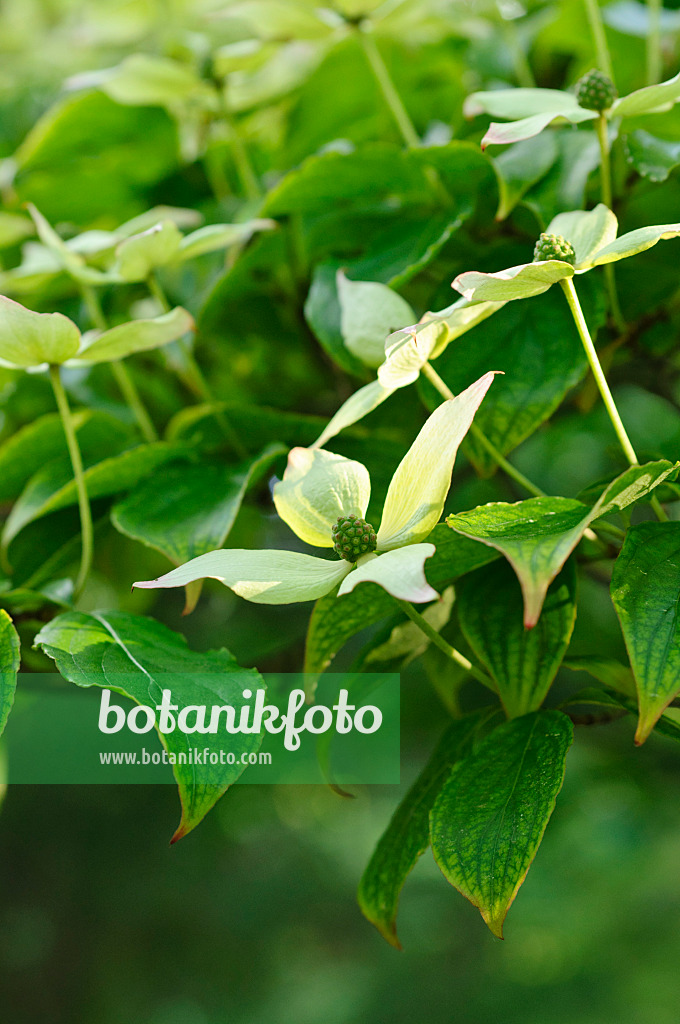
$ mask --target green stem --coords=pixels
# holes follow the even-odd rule
[[[81,593],[87,579],[92,564],[93,550],[93,525],[81,454],[66,393],[63,386],[59,366],[50,365],[49,374],[65,435],[74,475],[77,490],[81,527],[81,563],[74,587],[74,600]]]
[[[123,396],[138,424],[143,437],[149,442],[158,441],[158,435],[148,412],[145,407],[137,388],[125,364],[119,361],[113,361],[110,365],[117,384]],[[91,321],[95,328],[101,331],[106,331],[108,327],[98,295],[92,286],[80,283],[80,290]]]
[[[601,189],[601,199],[604,205],[611,209],[613,204],[612,181],[607,118],[602,112],[597,119],[595,125],[600,151],[601,163],[600,167]],[[625,331],[626,326],[620,306],[615,278],[614,266],[610,263],[604,266],[605,279],[608,292],[610,309],[615,325],[620,332]]]
[[[638,458],[626,431],[613,398],[588,328],[572,279],[568,278],[560,282],[566,297],[587,357],[591,370],[613,426],[625,455],[630,465],[639,465]]]
[[[420,629],[429,640],[445,654],[491,691],[496,693],[496,688],[491,678],[484,672],[471,663],[468,659],[448,643],[409,602],[399,599],[393,598],[402,610]]]
[[[519,485],[530,494],[537,497],[544,497],[546,493],[534,484],[508,461],[486,436],[480,428],[473,422],[470,428],[471,435],[482,445],[499,467]],[[450,400],[456,397],[430,363],[426,362],[423,367],[424,374],[445,400]]]
[[[187,366],[186,383],[198,396],[211,405],[216,406],[217,402],[205,377],[193,354],[187,345],[181,341],[177,342]],[[246,458],[248,453],[235,430],[229,422],[223,410],[215,412],[217,421],[230,445],[239,458]],[[165,313],[172,308],[156,275],[152,273],[147,280],[147,285],[151,294],[160,304]]]
[[[420,138],[394,84],[369,28],[361,25],[358,28],[358,35],[366,57],[379,87],[405,143],[408,148],[417,148],[420,144]]]
[[[566,297],[587,357],[593,375],[611,421],[626,458],[631,466],[639,465],[639,460],[625,429],[601,365],[584,316],[572,279],[568,278],[560,282]],[[656,496],[652,496],[651,505],[659,521],[667,521],[668,517]]]
[[[244,193],[249,200],[256,201],[261,199],[263,195],[262,188],[253,168],[243,139],[229,109],[225,94],[225,85],[223,81],[216,84],[219,98],[219,111],[222,118],[229,130],[232,154],[237,174]]]
[[[500,11],[502,30],[512,59],[516,77],[520,87],[529,88],[536,88],[536,82],[517,30],[515,19],[506,19]]]
[[[646,61],[647,85],[655,85],[660,81],[662,74],[661,31],[661,12],[662,4],[661,0],[647,0],[650,24],[646,42]]]
[[[598,64],[601,70],[614,82],[614,76],[613,67],[607,44],[605,32],[598,0],[584,0],[585,9],[595,46]]]

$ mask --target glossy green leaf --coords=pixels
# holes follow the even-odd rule
[[[377,282],[351,280],[340,270],[336,278],[341,315],[341,329],[344,342],[349,351],[364,364],[371,367],[378,367],[385,359],[385,344],[387,337],[395,331],[414,322],[417,318],[411,306],[399,295],[387,286]]]
[[[253,481],[269,467],[274,459],[285,452],[284,446],[271,446],[258,456],[233,467],[227,467],[220,463],[167,466],[159,480],[152,477],[116,504],[111,511],[112,522],[120,532],[161,552],[177,565],[206,552],[223,546],[236,517],[246,491]]]
[[[14,702],[17,680],[20,663],[20,644],[18,635],[10,617],[5,610],[0,609],[0,735],[2,734]]]
[[[541,615],[533,629],[527,631],[523,621],[519,584],[509,564],[503,560],[466,576],[457,588],[457,607],[459,623],[470,646],[495,680],[499,695],[508,717],[518,717],[541,706],[561,664],[570,640],[576,617],[576,578],[573,564],[569,563],[548,589]]]
[[[184,457],[188,454],[184,446],[163,442],[136,446],[111,457],[95,462],[87,467],[84,475],[90,499],[121,493],[153,473],[170,460]],[[72,475],[72,469],[68,460],[54,460],[46,465],[31,478],[13,508],[5,524],[2,536],[2,546],[5,551],[11,542],[24,527],[37,519],[57,510],[77,503],[77,491]]]
[[[86,336],[76,359],[71,361],[77,364],[88,365],[119,360],[138,352],[151,350],[165,345],[177,340],[194,328],[194,318],[180,306],[156,318],[134,320],[116,326],[100,334],[93,336],[91,342]]]
[[[598,252],[616,239],[618,224],[615,214],[603,204],[599,204],[590,211],[572,211],[560,214],[551,221],[546,230],[548,234],[561,235],[570,242],[575,252],[575,265],[577,272],[582,269],[588,269],[594,265],[593,261]]]
[[[645,741],[662,712],[680,691],[680,624],[678,618],[678,608],[680,601],[680,523],[644,522],[629,530],[613,570],[611,586],[612,599],[620,621],[638,691],[639,715],[636,743],[641,744]]]
[[[533,627],[538,620],[548,586],[556,576],[590,524],[602,516],[621,510],[646,496],[679,468],[664,459],[641,467],[631,467],[608,486],[590,509],[580,501],[558,497],[538,497],[512,504],[497,502],[448,517],[447,522],[450,527],[463,535],[494,547],[503,553],[515,570],[522,588],[524,603],[524,621],[527,628]]]
[[[393,947],[400,949],[401,945],[397,936],[396,921],[399,898],[405,881],[418,860],[430,845],[429,816],[438,795],[453,766],[467,751],[481,716],[476,714],[452,723],[444,734],[428,762],[398,806],[380,839],[359,883],[358,900],[363,914]]]
[[[93,613],[69,612],[59,616],[42,628],[35,641],[36,645],[55,661],[58,671],[69,681],[83,687],[97,686],[131,698],[135,703],[155,708],[161,699],[163,688],[171,688],[173,700],[181,708],[191,705],[232,705],[237,711],[245,703],[242,690],[262,688],[264,683],[256,669],[242,669],[226,649],[201,653],[190,651],[183,637],[150,619],[118,611]],[[193,764],[171,766],[178,785],[182,809],[181,821],[173,837],[173,842],[188,834],[205,816],[225,791],[244,771],[239,754],[257,751],[261,742],[261,734],[240,733],[229,737],[229,748],[236,756],[234,764],[204,766],[202,781],[197,781]],[[165,749],[176,754],[187,751],[195,744],[195,737],[176,730],[159,736]],[[201,744],[214,752],[224,748],[224,737],[219,734],[201,734]]]
[[[567,716],[558,711],[540,711],[513,720],[498,727],[478,746],[474,753],[454,766],[437,799],[430,816],[432,846],[435,859],[448,881],[478,908],[491,931],[501,939],[505,917],[534,859],[563,782],[566,755],[572,741],[573,729]]]
[[[680,164],[680,142],[658,138],[643,130],[636,130],[625,137],[625,152],[627,161],[639,174],[656,182],[665,181],[673,170]]]
[[[60,313],[37,313],[4,296],[0,296],[0,362],[12,367],[25,368],[51,364],[62,364],[77,353],[80,342],[80,331],[70,319]]]

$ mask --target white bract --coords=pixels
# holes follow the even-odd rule
[[[416,381],[425,363],[439,356],[449,344],[502,307],[504,302],[472,303],[465,299],[461,299],[440,312],[425,314],[420,323],[402,328],[389,336],[385,343],[385,357],[377,372],[377,379],[356,391],[341,407],[331,419],[312,447],[319,448],[345,428],[357,422],[380,405],[397,390]]]
[[[468,272],[459,275],[452,285],[470,303],[503,302],[530,297],[545,292],[555,283],[589,271],[595,267],[627,258],[654,246],[661,240],[680,236],[680,223],[647,226],[627,233],[617,238],[618,223],[615,214],[602,203],[590,211],[575,211],[556,215],[546,230],[546,234],[560,236],[570,242],[575,252],[575,265],[559,260],[550,260],[527,263],[494,273]]]
[[[464,113],[469,118],[483,113],[506,119],[505,123],[492,122],[482,141],[482,149],[491,144],[508,144],[528,139],[542,132],[549,124],[558,119],[574,124],[598,119],[598,112],[579,106],[575,94],[560,90],[532,88],[514,88],[473,93],[465,100]],[[645,87],[615,100],[604,116],[609,120],[667,111],[680,97],[680,73],[671,79],[657,85]]]
[[[435,553],[434,545],[425,541],[442,515],[457,451],[495,375],[490,371],[454,399],[444,402],[428,419],[394,474],[389,486],[377,538],[377,551],[362,556],[354,563],[342,559],[330,560],[292,551],[223,549],[204,554],[154,580],[138,582],[133,586],[150,589],[184,586],[202,578],[216,578],[242,597],[255,603],[280,604],[316,600],[339,586],[339,596],[351,592],[360,582],[373,581],[397,598],[422,603],[439,597],[425,578],[424,562]],[[296,448],[291,451],[284,478],[274,487],[274,501],[279,515],[304,543],[323,548],[333,548],[332,528],[340,517],[352,515],[364,519],[370,498],[370,474],[362,464],[324,450]]]

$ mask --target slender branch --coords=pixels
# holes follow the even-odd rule
[[[54,364],[49,366],[49,375],[62,423],[71,461],[77,490],[81,527],[81,559],[80,568],[74,586],[74,600],[81,593],[90,571],[93,555],[93,525],[81,454],[66,393],[61,379],[60,368]]]
[[[388,107],[405,143],[408,148],[417,148],[420,144],[420,138],[392,80],[386,65],[369,29],[360,24],[358,28],[358,35],[365,55]]]
[[[584,0],[585,9],[595,46],[598,64],[601,70],[614,82],[614,75],[612,62],[607,43],[605,32],[598,0]]]
[[[607,117],[601,112],[595,123],[600,152],[600,166],[601,200],[604,205],[611,209],[613,204],[612,180]],[[615,278],[614,267],[612,263],[604,265],[604,274],[609,297],[609,305],[613,320],[618,330],[623,333],[626,329],[626,324],[620,306]]]
[[[138,424],[143,437],[149,442],[158,441],[158,435],[148,412],[143,402],[136,386],[125,364],[121,361],[113,361],[110,365],[117,384],[123,396]],[[93,287],[80,282],[80,290],[91,321],[97,330],[106,331],[108,326],[99,298]]]
[[[507,460],[477,425],[473,422],[470,428],[470,433],[486,450],[500,468],[520,486],[533,496],[544,497],[546,493],[531,481]],[[454,398],[455,396],[430,363],[426,362],[423,367],[423,372],[444,399],[449,400]]]
[[[572,279],[568,278],[560,282],[566,297],[587,357],[592,373],[621,446],[628,461],[631,466],[639,465],[638,457],[625,429],[601,365],[584,316]],[[668,518],[657,497],[653,496],[650,502],[659,520],[666,522]]]
[[[646,63],[647,85],[655,85],[660,81],[662,74],[661,29],[661,18],[662,0],[647,0],[647,5],[650,23],[646,41]]]
[[[474,665],[462,654],[450,645],[446,641],[409,602],[394,598],[401,609],[421,630],[428,639],[452,660],[453,660],[487,688],[496,693],[496,688],[490,676]]]

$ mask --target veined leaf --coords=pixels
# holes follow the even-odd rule
[[[448,881],[478,908],[491,931],[501,939],[504,920],[536,854],[563,782],[566,755],[572,741],[573,729],[568,716],[550,709],[523,716],[499,726],[482,742],[474,753],[456,764],[436,801],[430,817],[432,847],[435,859]]]
[[[193,317],[182,307],[178,307],[156,318],[134,320],[116,326],[94,337],[91,342],[83,344],[77,356],[72,362],[78,365],[87,365],[118,360],[138,352],[155,349],[178,339],[195,327]]]
[[[121,611],[92,613],[68,612],[55,618],[40,631],[34,643],[54,660],[59,671],[67,680],[83,687],[98,686],[130,698],[136,703],[155,709],[162,697],[162,689],[171,689],[173,701],[180,709],[192,705],[233,705],[237,714],[244,703],[243,690],[263,688],[264,683],[256,669],[242,669],[226,649],[201,653],[190,651],[183,637],[150,619]],[[195,766],[189,763],[172,765],[172,770],[178,785],[183,815],[171,842],[188,834],[205,816],[225,791],[244,771],[239,755],[258,750],[262,738],[260,734],[239,733],[229,737],[230,750],[236,755],[234,764],[204,765],[201,780],[197,782]],[[166,750],[175,754],[187,753],[195,743],[192,735],[176,730],[158,736]],[[201,734],[201,745],[217,753],[224,747],[224,737],[214,733]]]
[[[245,242],[258,231],[271,230],[276,227],[276,222],[269,219],[255,219],[243,223],[227,224],[208,224],[183,237],[179,245],[176,258],[181,262],[209,253],[230,247],[238,242]]]
[[[397,808],[387,828],[381,837],[359,883],[358,900],[363,914],[392,946],[401,948],[396,929],[396,919],[399,897],[407,877],[422,854],[429,846],[429,816],[435,801],[454,764],[463,756],[481,719],[481,714],[475,714],[452,723],[442,737],[431,758]]]
[[[548,260],[542,262],[523,264],[494,273],[484,273],[473,271],[463,273],[454,280],[453,287],[471,302],[505,302],[539,295],[546,291],[556,282],[572,277],[575,269],[569,264],[559,260]]]
[[[447,524],[461,534],[494,547],[506,556],[513,567],[521,584],[524,601],[524,623],[527,628],[533,627],[538,620],[548,586],[556,576],[590,524],[601,517],[623,509],[646,496],[674,472],[680,465],[661,460],[641,466],[630,467],[607,487],[591,509],[577,500],[558,497],[531,498],[514,504],[494,503],[448,517]]]
[[[635,740],[638,745],[645,741],[663,711],[680,691],[680,621],[677,613],[680,603],[680,523],[644,522],[629,530],[613,570],[611,586],[612,599],[620,621],[638,691],[639,719]]]
[[[646,113],[650,113],[667,109],[675,103],[680,97],[680,72],[676,76],[664,82],[637,90],[615,101],[611,111],[612,116],[619,117],[631,117]]]
[[[23,368],[39,366],[46,363],[61,364],[76,354],[80,343],[80,331],[70,319],[60,313],[37,313],[4,296],[0,296],[0,364]]]
[[[305,659],[305,674],[318,675],[328,667],[336,654],[352,636],[390,614],[398,612],[394,600],[381,588],[373,584],[364,584],[341,598],[332,593],[318,600],[311,615],[307,636]],[[425,562],[426,577],[431,586],[440,591],[466,573],[495,559],[497,553],[451,532],[443,525],[437,525],[428,538],[436,547],[435,554]]]
[[[20,647],[19,638],[10,617],[4,609],[0,609],[0,735],[2,734],[13,705],[20,662]]]
[[[656,182],[665,181],[673,170],[680,164],[680,142],[658,138],[643,130],[636,130],[625,137],[625,154],[627,160],[639,174]]]
[[[412,324],[417,318],[411,307],[400,295],[380,282],[351,280],[340,270],[337,276],[337,284],[341,315],[341,329],[345,345],[354,356],[367,366],[378,367],[385,359],[385,343],[388,336],[401,327]]]
[[[576,576],[573,564],[568,564],[548,590],[541,615],[532,631],[525,629],[521,612],[520,588],[508,562],[501,561],[466,576],[457,588],[457,607],[459,623],[470,646],[495,680],[500,698],[508,717],[516,717],[538,709],[542,704],[559,668],[568,646],[576,619]]]

